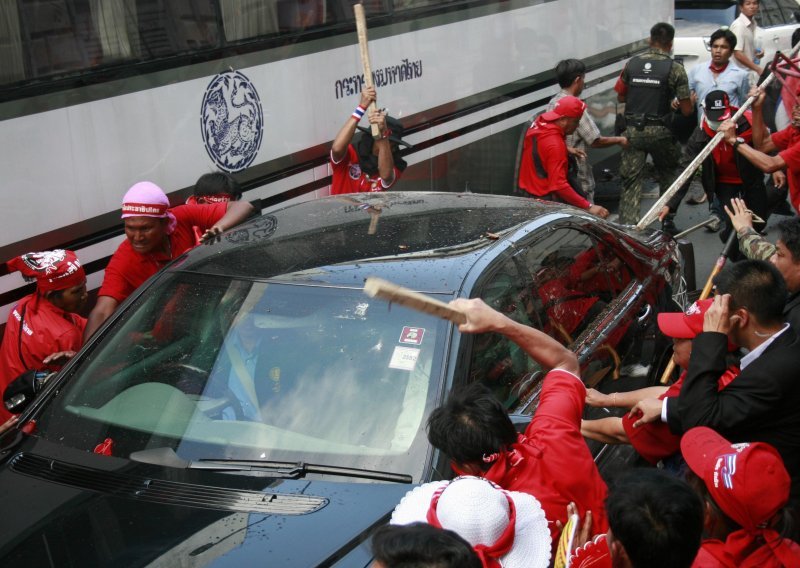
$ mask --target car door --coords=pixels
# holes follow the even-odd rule
[[[645,384],[653,378],[654,371],[645,376],[626,376],[625,369],[650,359],[655,350],[652,344],[656,336],[654,325],[658,294],[643,286],[638,277],[647,273],[646,268],[630,255],[621,250],[618,241],[611,235],[606,239],[569,221],[550,226],[514,247],[514,252],[497,262],[477,285],[475,294],[516,321],[539,329],[575,351],[581,363],[582,377],[587,384],[613,390],[617,381],[632,385]],[[529,414],[535,410],[544,370],[511,341],[497,334],[484,334],[473,338],[470,348],[468,379],[482,381],[492,390],[511,412]]]

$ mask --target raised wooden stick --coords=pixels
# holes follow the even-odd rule
[[[661,209],[665,205],[687,180],[691,178],[705,159],[722,140],[723,136],[722,132],[717,132],[704,148],[692,161],[682,173],[654,204],[651,208],[640,220],[635,226],[636,230],[640,231],[644,229],[656,220]],[[751,105],[756,97],[749,97],[731,119],[736,123],[738,120]],[[759,87],[764,88],[771,83],[775,76],[774,69]],[[794,57],[800,49],[800,41],[792,50],[790,58]]]
[[[368,296],[378,298],[448,320],[460,325],[467,322],[466,314],[451,307],[445,303],[420,293],[416,292],[379,278],[370,277],[365,281],[364,291]]]
[[[374,87],[373,83],[368,46],[367,29],[364,8],[361,2],[353,5],[360,51],[360,55],[362,64],[365,81],[367,87]],[[373,138],[377,139],[380,138],[380,131],[377,124],[370,124]],[[368,108],[368,113],[376,109],[376,102],[372,101]]]

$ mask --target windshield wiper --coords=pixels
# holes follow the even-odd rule
[[[222,472],[266,472],[277,477],[289,479],[299,479],[304,477],[308,474],[324,474],[409,484],[413,482],[412,475],[338,466],[313,464],[302,462],[287,462],[256,460],[216,459],[183,460],[171,448],[163,447],[131,453],[130,459],[145,463],[185,469],[197,469]]]

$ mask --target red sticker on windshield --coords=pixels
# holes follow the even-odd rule
[[[400,343],[410,344],[417,345],[421,345],[425,331],[424,328],[405,326],[402,331],[399,340]]]

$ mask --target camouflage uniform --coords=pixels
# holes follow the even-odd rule
[[[768,260],[776,251],[775,245],[771,244],[767,240],[751,227],[745,227],[737,231],[740,251],[749,259],[756,260]]]
[[[640,207],[643,172],[647,155],[651,155],[656,171],[660,192],[665,191],[674,181],[678,174],[678,166],[681,154],[681,149],[671,130],[665,125],[650,124],[635,126],[628,120],[627,129],[622,133],[629,139],[629,147],[622,151],[620,170],[623,185],[620,200],[619,214],[621,224],[635,224],[640,218]],[[671,98],[686,99],[690,97],[687,75],[682,65],[675,63],[671,66],[667,80]],[[651,49],[641,56],[642,59],[662,59],[670,56],[665,52],[656,48]],[[627,86],[627,66],[619,79]]]

